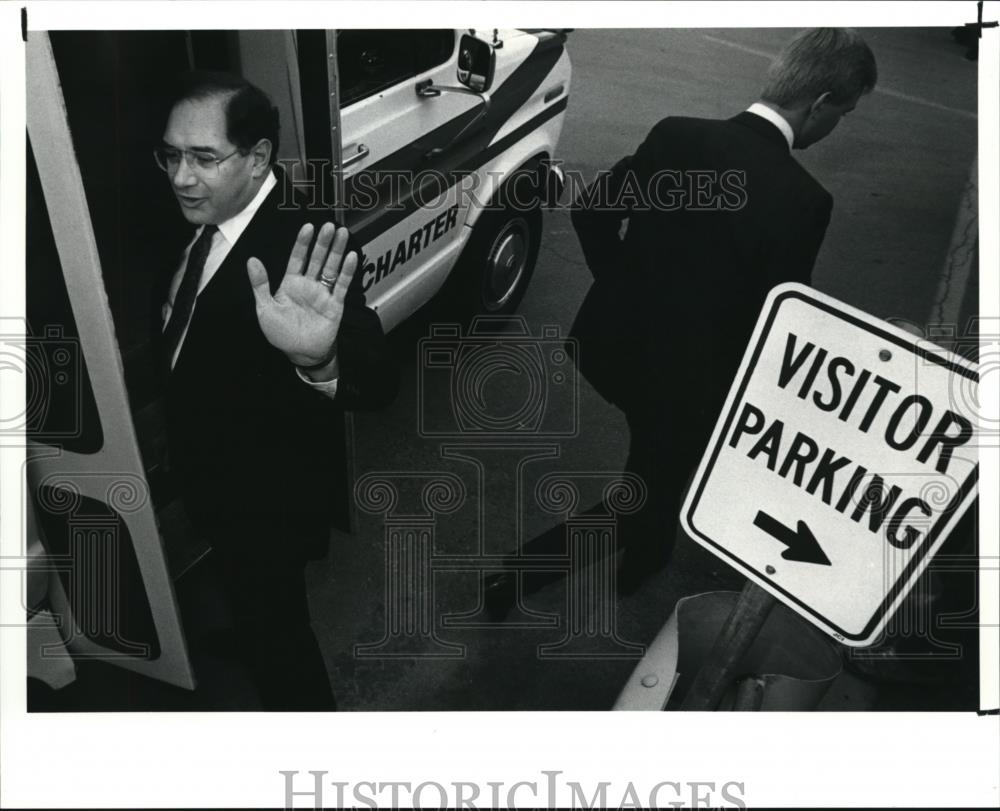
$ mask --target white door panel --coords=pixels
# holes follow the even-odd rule
[[[410,276],[418,275],[441,254],[449,251],[466,238],[466,229],[462,227],[464,211],[459,202],[459,186],[454,186],[430,205],[418,209],[399,223],[384,232],[365,246],[366,264],[361,270],[363,287],[369,305],[378,310],[385,326],[388,313],[381,313],[382,307],[397,296],[398,289],[406,285]],[[405,302],[394,302],[394,307],[412,312],[428,299],[415,299],[412,294],[405,296]]]
[[[55,569],[62,568],[73,595],[72,604],[58,584],[48,593],[53,610],[63,616],[66,647],[77,656],[105,660],[162,681],[193,689],[194,681],[178,609],[139,450],[125,386],[116,335],[101,274],[100,260],[49,38],[44,32],[31,32],[26,47],[28,90],[27,124],[79,341],[72,341],[88,374],[103,441],[94,452],[75,452],[29,440],[27,476],[44,542],[46,519],[61,532],[69,553],[48,560]],[[141,601],[125,606],[118,601],[126,559],[133,560],[146,597],[156,641],[123,639],[117,624],[126,608],[136,609]],[[74,613],[76,606],[94,609]],[[100,628],[81,627],[98,621]]]
[[[507,175],[534,157],[553,153],[561,126],[569,78],[569,61],[560,39],[541,42],[540,36],[512,31],[498,32],[493,85],[486,95],[444,91],[424,99],[416,93],[417,84],[429,81],[440,87],[461,87],[457,77],[458,45],[463,32],[456,32],[449,60],[346,105],[341,110],[347,222],[362,241],[366,260],[360,271],[368,303],[378,311],[387,330],[428,300],[443,282],[468,234],[461,226],[473,224]],[[413,200],[422,175],[452,183],[437,200]],[[377,65],[392,62],[379,53],[379,40],[369,32],[364,49],[354,47],[352,58],[365,57]],[[493,31],[476,32],[478,38],[492,43]],[[341,51],[341,78],[351,71]],[[350,79],[340,94],[352,99]],[[448,210],[443,230],[437,220]]]

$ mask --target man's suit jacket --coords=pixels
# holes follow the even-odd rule
[[[790,154],[787,142],[776,126],[756,115],[744,112],[727,121],[672,117],[659,121],[633,156],[621,160],[605,179],[608,194],[577,206],[572,218],[588,264],[598,283],[618,290],[604,298],[621,302],[614,317],[622,329],[634,331],[633,351],[616,359],[637,386],[625,400],[639,417],[673,431],[686,421],[688,429],[708,430],[718,414],[768,290],[785,280],[807,283],[831,213],[832,197]],[[674,210],[659,210],[651,195],[641,198],[662,170],[711,170],[719,174],[730,171],[727,200],[733,210],[695,210],[690,197]],[[672,202],[668,191],[678,185],[667,177],[659,188],[661,201]],[[624,218],[629,220],[624,240],[618,235]],[[745,195],[738,194],[734,178],[741,178]],[[639,210],[645,198],[653,210]]]
[[[385,406],[395,395],[396,377],[378,316],[366,306],[359,285],[351,286],[337,342],[340,374],[335,400],[305,384],[283,353],[271,346],[261,331],[246,268],[248,258],[256,256],[267,269],[273,293],[279,285],[299,228],[308,220],[317,227],[329,218],[327,212],[308,211],[281,178],[198,298],[181,350],[165,382],[168,453],[173,474],[179,478],[181,494],[191,519],[212,544],[231,544],[274,560],[297,560],[324,555],[338,486],[344,487],[343,428],[342,410],[367,409]],[[177,262],[165,270],[157,298],[163,303]]]

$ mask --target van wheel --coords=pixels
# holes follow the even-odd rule
[[[525,212],[505,208],[499,211],[484,213],[476,225],[474,233],[458,268],[454,272],[456,298],[463,311],[475,314],[508,315],[515,312],[526,291],[535,267],[540,245],[542,225],[542,211],[536,207]]]

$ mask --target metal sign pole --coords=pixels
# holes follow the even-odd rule
[[[776,601],[772,595],[749,580],[743,588],[739,599],[719,633],[710,654],[702,665],[684,699],[682,710],[714,711],[737,673],[736,668],[758,635]]]

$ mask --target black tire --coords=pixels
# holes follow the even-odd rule
[[[523,211],[506,206],[494,211],[485,211],[475,225],[473,234],[448,281],[445,292],[446,306],[464,315],[510,315],[516,311],[526,291],[535,268],[541,240],[542,214],[540,207],[536,205]]]

